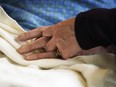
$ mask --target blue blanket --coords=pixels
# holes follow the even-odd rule
[[[64,20],[68,19],[69,18],[74,17],[80,12],[88,10],[94,8],[115,8],[116,6],[116,0],[0,0],[0,4],[10,16],[16,20],[24,29],[29,30],[37,27],[49,25],[52,25]]]

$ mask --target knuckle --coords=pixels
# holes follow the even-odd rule
[[[46,29],[50,26],[42,26],[38,28],[38,31],[42,32],[43,35],[44,31],[46,31]]]
[[[46,44],[50,39],[51,38],[45,37],[43,37],[43,42]]]
[[[53,32],[52,29],[53,31],[53,26],[48,26],[44,28],[43,31],[43,36],[51,37]]]
[[[29,46],[30,50],[33,49],[31,50],[35,49],[38,49],[46,46],[47,42],[47,38],[45,37],[43,37],[37,40],[31,44],[30,43],[30,48]]]
[[[48,41],[46,37],[41,37],[43,38],[38,39],[36,43],[44,46],[44,44],[45,46]]]
[[[53,42],[53,44],[48,43],[46,46],[46,51],[52,51],[56,50],[57,47],[56,46]]]
[[[45,37],[43,37],[42,40],[44,43],[48,42],[49,38]]]

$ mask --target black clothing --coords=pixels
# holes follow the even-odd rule
[[[116,45],[116,9],[109,9],[97,8],[99,9],[94,9],[78,14],[75,20],[75,32],[77,40],[81,48],[86,49],[87,49],[98,46],[100,45],[105,47],[112,44]]]

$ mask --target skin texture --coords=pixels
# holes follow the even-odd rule
[[[40,53],[34,53],[26,56],[25,59],[30,60],[45,58],[53,58],[58,56],[57,53],[58,52],[62,58],[62,59],[66,59],[76,56],[77,54],[81,49],[76,39],[74,31],[74,26],[75,18],[72,18],[65,21],[61,22],[60,22],[52,26],[45,26],[34,29],[28,32],[22,34],[18,36],[18,40],[20,41],[24,41],[36,38],[32,43],[27,44],[20,47],[17,51],[22,54],[26,54],[32,52],[36,50],[44,49],[44,52]]]

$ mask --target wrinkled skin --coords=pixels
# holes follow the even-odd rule
[[[56,54],[58,50],[61,55],[59,56],[63,59],[67,59],[75,56],[84,55],[89,55],[94,54],[105,53],[109,52],[112,53],[116,53],[116,47],[112,46],[105,48],[101,46],[100,46],[86,50],[82,50],[78,43],[78,41],[76,39],[74,31],[74,23],[75,19],[73,18],[67,20],[66,21],[60,22],[52,26],[45,26],[34,29],[28,32],[22,34],[18,36],[18,40],[21,41],[25,41],[36,38],[35,39],[32,43],[29,43],[20,47],[17,51],[22,54],[26,55],[25,59],[30,60],[40,59],[45,58],[54,58],[59,57]],[[38,54],[37,50],[42,50],[41,54],[40,51]]]
[[[60,56],[64,59],[66,59],[76,56],[79,51],[81,51],[81,49],[76,39],[74,31],[74,24],[75,18],[72,18],[65,21],[61,22],[60,22],[52,26],[45,26],[37,28],[28,32],[22,34],[18,36],[18,40],[23,41],[29,40],[35,38],[37,39],[32,42],[32,43],[21,46],[17,51],[22,54],[26,54],[30,52],[32,52],[36,50],[44,49],[45,51],[41,53],[37,53],[31,54],[26,56],[25,59],[30,60],[45,58],[53,58],[57,57],[56,52],[57,54],[57,49],[59,51],[61,55]]]

